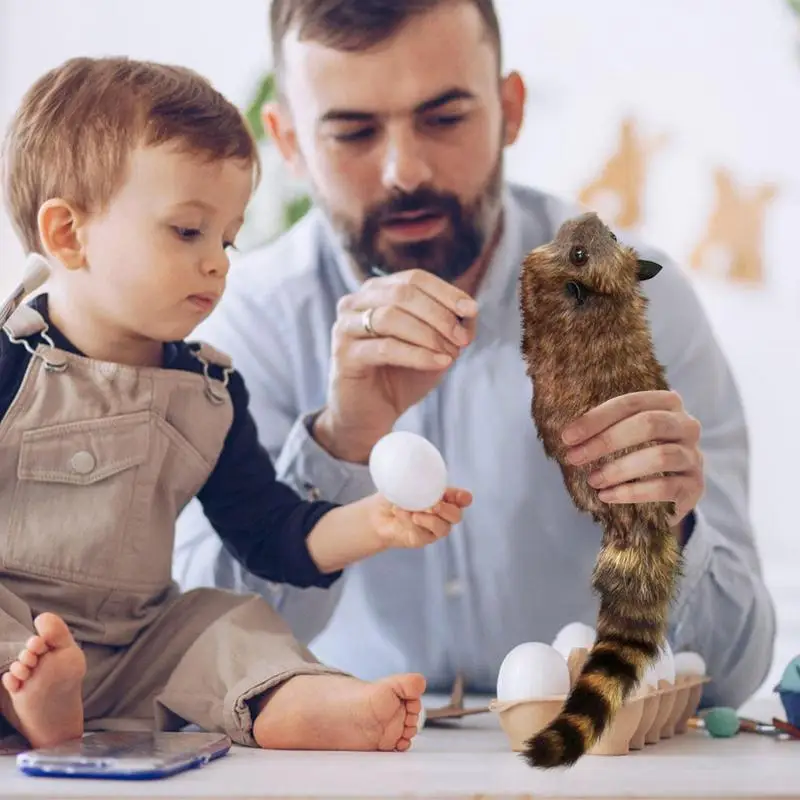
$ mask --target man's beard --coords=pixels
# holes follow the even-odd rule
[[[447,281],[453,281],[460,277],[477,261],[493,231],[493,227],[497,219],[502,191],[503,157],[502,150],[487,182],[475,200],[464,205],[454,194],[421,188],[409,194],[396,191],[387,200],[368,209],[360,228],[355,227],[352,220],[321,205],[328,213],[333,227],[341,236],[344,247],[364,275],[397,272],[410,269],[420,269],[430,272]],[[417,242],[395,243],[379,247],[378,243],[382,225],[395,214],[419,211],[444,217],[448,222],[447,230],[438,236]]]

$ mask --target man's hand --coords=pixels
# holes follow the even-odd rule
[[[470,296],[451,284],[421,270],[409,270],[391,276],[369,279],[356,292],[341,299],[332,333],[332,361],[326,406],[315,422],[313,434],[319,444],[336,457],[348,461],[365,463],[373,445],[391,430],[397,418],[434,388],[465,346],[473,340],[477,305]]]
[[[601,404],[567,426],[562,435],[569,448],[567,455],[570,462],[577,465],[589,463],[623,449],[650,443],[647,447],[612,460],[590,473],[589,482],[597,490],[600,501],[610,503],[636,503],[652,501],[673,501],[676,505],[676,516],[669,522],[676,527],[696,505],[704,490],[703,459],[699,444],[701,429],[700,423],[686,412],[680,396],[672,391],[650,391],[619,396]]]

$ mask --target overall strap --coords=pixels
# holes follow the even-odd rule
[[[54,343],[47,333],[49,327],[43,316],[29,305],[20,305],[13,313],[7,321],[3,329],[12,343],[22,345],[32,356],[41,358],[47,370],[60,372],[67,368],[67,360],[63,352],[57,349]],[[34,348],[27,339],[35,336],[39,334],[49,347],[45,349]]]
[[[27,305],[20,305],[13,313],[6,323],[4,329],[11,340],[27,338],[46,331],[48,327],[46,321],[39,312]]]
[[[206,394],[213,403],[222,404],[228,398],[227,388],[230,376],[233,371],[232,359],[227,355],[217,350],[205,342],[195,342],[191,348],[194,356],[203,366],[203,373],[206,384]],[[221,381],[215,381],[210,374],[209,369],[211,365],[221,368],[223,375]]]

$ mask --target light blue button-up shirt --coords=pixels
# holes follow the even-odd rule
[[[527,251],[551,239],[560,223],[583,210],[531,189],[508,184],[504,202],[504,234],[477,296],[480,314],[476,338],[433,391],[398,420],[395,428],[417,432],[436,444],[447,462],[450,484],[472,490],[475,501],[448,537],[424,549],[388,551],[352,566],[331,590],[274,586],[243,572],[221,545],[195,500],[183,514],[177,532],[175,576],[184,589],[213,585],[265,595],[322,661],[370,680],[397,671],[422,671],[431,691],[448,691],[457,672],[464,674],[468,690],[493,694],[501,661],[514,646],[525,641],[551,642],[561,626],[576,619],[594,626],[598,605],[589,582],[601,539],[600,528],[571,504],[557,465],[545,457],[530,416],[531,386],[521,357],[518,285],[519,265]],[[725,359],[686,275],[667,257],[626,235],[622,238],[665,267],[655,279],[644,284],[657,356],[666,367],[668,380],[702,425],[707,489],[697,508],[695,529],[685,549],[686,567],[669,628],[672,649],[700,652],[712,678],[703,701],[737,706],[762,684],[770,667],[775,630],[774,609],[762,577],[748,511],[748,440],[740,398]],[[316,488],[325,499],[348,503],[375,491],[366,467],[333,460],[308,434],[308,420],[325,402],[337,299],[358,288],[358,281],[321,214],[314,210],[280,240],[247,255],[232,268],[224,301],[197,334],[230,355],[247,383],[261,440],[275,460],[279,475],[303,493]]]

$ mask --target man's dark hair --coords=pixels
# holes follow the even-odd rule
[[[282,63],[282,43],[288,32],[296,29],[300,40],[314,40],[326,46],[343,51],[356,52],[365,50],[387,39],[412,17],[423,14],[444,3],[469,2],[477,8],[486,25],[487,31],[497,50],[499,65],[501,58],[500,26],[493,0],[272,0],[270,11],[270,24],[273,58],[279,82]]]

